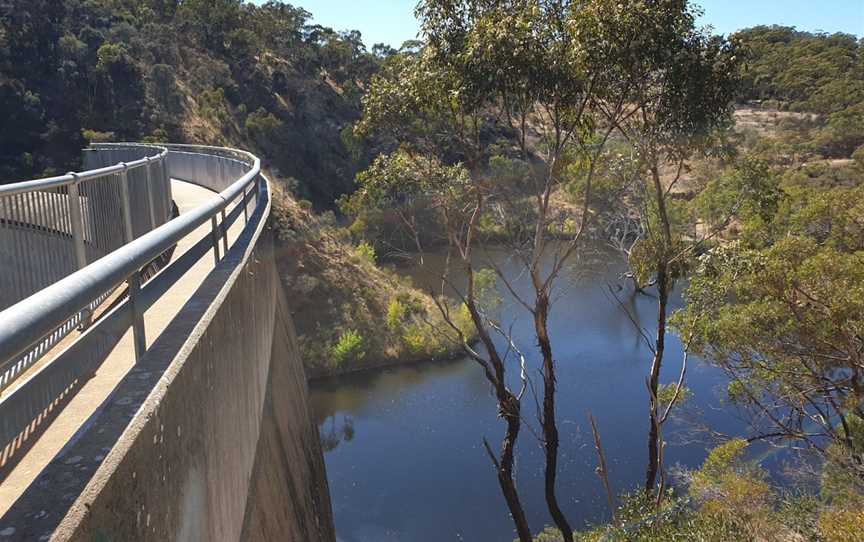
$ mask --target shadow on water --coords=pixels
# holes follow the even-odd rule
[[[491,465],[482,447],[482,437],[499,443],[503,431],[488,384],[473,360],[459,360],[389,368],[379,372],[357,374],[312,384],[312,401],[325,445],[327,467],[339,539],[344,542],[438,542],[442,540],[511,541],[515,536]],[[621,263],[599,250],[571,268],[558,291],[550,319],[550,332],[558,366],[558,416],[561,444],[559,467],[559,498],[573,525],[581,526],[608,518],[601,482],[595,474],[596,458],[586,415],[589,408],[597,418],[615,491],[637,488],[644,479],[648,418],[645,380],[650,364],[650,350],[632,322],[645,326],[650,337],[656,328],[656,299],[630,293],[628,282],[620,279]],[[535,532],[551,522],[543,501],[543,451],[534,433],[539,434],[534,398],[527,395],[523,402],[525,425],[518,442],[517,479],[528,518]],[[707,425],[726,434],[740,432],[744,426],[719,399],[726,380],[720,372],[695,360],[688,371],[688,385],[694,393],[693,406]],[[528,359],[529,371],[539,385],[539,362],[530,318],[499,285],[503,300],[499,316],[504,326],[512,326],[514,338]],[[698,466],[705,457],[705,443],[670,438],[666,465]],[[661,382],[676,380],[683,352],[679,339],[670,333]],[[488,251],[509,276],[518,277],[518,267],[503,251]],[[429,286],[432,274],[414,269],[406,271],[419,287]],[[528,294],[531,285],[522,276],[515,281],[515,290]],[[426,254],[426,267],[442,264],[443,258]],[[666,433],[674,435],[677,429],[671,421]],[[511,359],[511,377],[517,377]]]

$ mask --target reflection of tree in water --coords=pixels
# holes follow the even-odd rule
[[[349,442],[353,440],[355,433],[353,418],[346,415],[342,415],[341,423],[337,423],[337,414],[327,418],[321,425],[319,429],[322,448],[326,452],[332,451],[342,442]]]

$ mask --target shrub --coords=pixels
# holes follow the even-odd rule
[[[101,132],[96,130],[86,129],[82,129],[82,135],[87,141],[91,143],[110,142],[115,140],[115,132]]]
[[[409,352],[414,355],[426,354],[430,353],[430,347],[426,333],[416,324],[412,324],[407,327],[402,338]]]
[[[112,43],[108,42],[104,42],[97,50],[97,70],[105,70],[112,64],[118,63],[124,60],[127,52],[125,46],[121,44]]]
[[[852,159],[861,167],[864,167],[864,145],[861,145],[856,149],[852,155]]]
[[[260,108],[248,116],[245,122],[245,127],[247,131],[260,145],[264,145],[276,138],[283,123],[277,117],[263,108]]]
[[[390,330],[395,331],[400,329],[407,315],[407,306],[397,299],[393,299],[388,304],[386,320],[387,326]]]
[[[369,243],[363,240],[356,248],[356,252],[359,257],[363,260],[373,265],[377,264],[376,263],[377,259],[374,247]]]
[[[201,115],[207,118],[216,120],[227,121],[228,117],[228,111],[225,99],[225,89],[220,87],[215,89],[205,90],[199,94],[199,99],[200,111]]]
[[[411,354],[415,356],[424,356],[435,357],[445,354],[447,350],[446,345],[430,326],[414,322],[406,326],[402,338],[404,343]]]
[[[363,337],[357,330],[346,330],[339,338],[331,350],[331,355],[333,364],[338,366],[350,361],[360,362],[366,357],[366,345]]]

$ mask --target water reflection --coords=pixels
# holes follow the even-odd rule
[[[482,437],[498,443],[503,431],[488,384],[473,360],[459,359],[390,369],[312,384],[312,403],[328,449],[326,460],[339,539],[348,542],[472,540],[476,541],[513,541],[512,526],[491,465],[482,448]],[[650,350],[632,322],[642,322],[652,334],[657,300],[644,296],[629,296],[627,282],[618,278],[623,265],[598,251],[572,268],[558,289],[550,320],[550,333],[558,362],[558,405],[561,445],[559,494],[562,506],[576,527],[608,517],[601,483],[595,474],[596,460],[586,414],[591,409],[601,431],[612,485],[617,491],[640,486],[644,477],[648,420],[646,378],[650,363]],[[517,479],[530,524],[535,531],[551,523],[543,500],[543,452],[540,444],[526,427],[518,442]],[[721,433],[738,433],[742,427],[717,398],[725,383],[721,373],[694,361],[688,377],[695,407],[703,413],[702,421]],[[539,384],[539,356],[534,353],[533,322],[502,289],[501,319],[505,326],[513,325],[514,338],[527,357],[530,370]],[[670,438],[667,465],[697,466],[705,458],[704,444],[670,439],[681,427],[672,422],[665,429]],[[676,336],[669,335],[662,382],[675,380],[683,350]],[[519,267],[503,252],[490,250],[490,255],[515,277]],[[523,407],[526,423],[537,426],[532,398],[526,398]],[[415,285],[431,284],[430,273],[413,269]],[[530,286],[523,280],[515,281],[516,291],[528,293]],[[434,255],[426,255],[426,264],[434,263]]]
[[[347,415],[338,415],[334,414],[327,419],[319,423],[319,427],[320,441],[323,449],[326,453],[333,450],[342,442],[352,442],[354,435],[354,430],[353,419]]]

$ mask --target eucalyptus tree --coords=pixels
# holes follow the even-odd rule
[[[364,114],[356,129],[359,134],[388,140],[395,154],[381,158],[361,177],[354,208],[404,209],[433,208],[440,210],[448,253],[448,271],[457,264],[468,279],[466,289],[456,289],[447,273],[442,279],[442,293],[447,289],[459,296],[484,350],[476,351],[444,303],[439,307],[469,355],[480,365],[493,388],[506,429],[498,455],[486,444],[520,540],[530,540],[530,532],[513,477],[514,450],[522,423],[530,423],[521,415],[521,398],[531,389],[520,348],[477,298],[477,260],[482,260],[481,235],[492,227],[531,281],[531,296],[521,294],[497,265],[487,262],[519,306],[531,315],[542,366],[542,397],[538,398],[539,438],[545,452],[544,493],[550,516],[565,540],[572,540],[572,529],[558,502],[556,484],[559,438],[556,417],[556,363],[548,330],[549,309],[564,268],[578,251],[589,225],[592,188],[601,156],[614,131],[628,134],[635,116],[644,119],[639,135],[650,134],[665,145],[661,129],[675,126],[673,120],[684,105],[674,94],[687,89],[685,82],[710,82],[706,76],[675,81],[673,77],[687,75],[669,68],[663,61],[685,59],[700,69],[699,54],[712,51],[695,31],[685,1],[638,2],[513,0],[423,0],[417,8],[427,45],[417,52],[390,57],[364,97]],[[576,213],[555,205],[555,195],[578,179],[580,205]],[[511,355],[520,361],[519,390],[507,386],[507,360]],[[493,136],[504,125],[512,136],[513,147],[499,145]],[[411,218],[402,212],[402,222],[411,230]],[[443,171],[444,164],[455,164],[458,171]],[[429,176],[416,175],[425,166],[431,167]],[[503,336],[503,348],[492,338]],[[652,93],[663,87],[662,99]],[[502,179],[516,176],[514,183]]]
[[[826,179],[787,174],[783,177],[762,161],[750,159],[740,174],[760,176],[760,189],[750,193],[739,214],[741,233],[738,239],[701,256],[688,289],[686,310],[676,317],[682,332],[695,335],[695,350],[727,373],[729,380],[727,397],[749,415],[752,430],[749,439],[799,447],[839,465],[864,492],[864,319],[864,268],[860,265],[864,249],[864,211],[862,186],[823,185]],[[738,188],[737,174],[713,191],[712,197],[724,199],[723,193]],[[698,311],[707,315],[697,321],[691,316]]]
[[[682,216],[683,210],[672,198],[692,159],[705,156],[716,150],[715,135],[731,123],[732,103],[737,90],[739,67],[735,44],[695,28],[695,14],[684,0],[660,0],[653,2],[604,0],[593,3],[586,17],[602,43],[612,42],[622,53],[622,62],[606,71],[609,87],[626,97],[628,113],[621,121],[602,102],[597,105],[606,120],[632,147],[637,174],[631,201],[638,209],[640,238],[629,252],[631,266],[639,284],[649,280],[657,289],[657,329],[652,348],[652,361],[647,382],[649,402],[648,461],[645,485],[646,493],[654,492],[663,446],[660,427],[668,415],[668,407],[661,413],[661,402],[658,398],[660,370],[664,359],[669,297],[695,248],[725,226],[735,209],[734,203],[726,210],[726,220],[714,225],[709,232],[694,233]]]

